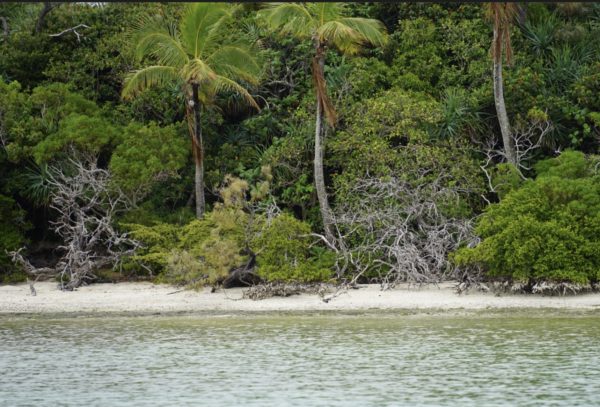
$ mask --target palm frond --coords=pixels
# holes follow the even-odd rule
[[[164,33],[154,32],[142,37],[138,43],[138,46],[136,50],[136,55],[140,61],[145,56],[154,56],[160,65],[169,66],[180,68],[188,62],[188,58],[186,53],[183,49],[178,41]]]
[[[316,92],[317,100],[321,107],[325,115],[327,121],[331,127],[334,127],[337,121],[337,113],[328,95],[325,77],[323,70],[319,62],[317,57],[314,57],[312,63],[313,80]]]
[[[215,94],[226,91],[232,92],[242,96],[246,103],[260,111],[260,107],[258,105],[256,101],[248,91],[242,86],[233,80],[223,76],[218,76],[211,84]]]
[[[50,196],[52,191],[52,187],[48,180],[50,176],[47,164],[38,165],[34,162],[32,162],[30,167],[27,167],[21,176],[26,186],[24,190],[24,194],[35,206],[40,207],[48,206],[50,202]]]
[[[359,18],[343,18],[338,21],[352,29],[361,35],[361,43],[373,45],[379,47],[385,46],[388,40],[387,31],[384,25],[381,21],[375,19]]]
[[[164,85],[179,78],[178,72],[174,67],[154,65],[133,72],[127,75],[125,79],[124,87],[122,91],[122,97],[125,99],[129,99],[135,97],[144,90],[153,86]]]
[[[349,27],[337,21],[329,21],[318,27],[317,34],[320,42],[325,43],[332,44],[341,51],[347,54],[356,54],[360,48],[361,38],[360,34]]]
[[[195,58],[200,58],[206,50],[210,48],[219,37],[218,34],[219,28],[230,15],[231,7],[228,3],[195,3],[187,7],[181,26],[181,35],[182,41],[188,52]]]
[[[327,22],[337,20],[344,15],[346,4],[342,2],[318,2],[316,3],[305,3],[307,10],[317,19],[318,25],[322,25]]]
[[[215,71],[220,75],[226,76],[232,79],[236,80],[240,79],[252,84],[257,84],[261,68],[258,61],[259,52],[246,44],[241,43],[236,45],[229,45],[221,47],[206,59],[207,64],[215,67]]]
[[[258,14],[261,19],[266,23],[269,28],[278,30],[282,35],[291,35],[298,38],[306,38],[311,36],[317,25],[316,19],[309,11],[305,5],[297,3],[269,3],[264,9],[260,10]]]
[[[226,3],[198,3],[188,6],[182,18],[179,32],[174,25],[169,25],[163,18],[157,17],[141,21],[136,30],[136,51],[140,60],[148,56],[153,57],[156,63],[127,75],[122,93],[123,98],[132,98],[148,87],[165,84],[176,79],[185,84],[187,90],[184,95],[189,96],[190,85],[199,85],[201,103],[205,106],[213,104],[217,93],[222,91],[238,93],[250,106],[259,107],[246,89],[235,81],[240,81],[246,84],[257,84],[262,68],[260,61],[260,54],[251,43],[241,39],[228,43],[226,37],[228,33],[226,24],[239,7]]]
[[[502,53],[503,47],[506,54],[506,59],[507,63],[511,63],[512,51],[510,36],[510,26],[515,21],[520,9],[518,3],[498,2],[486,3],[485,14],[487,18],[493,23],[494,30],[496,34],[492,46],[492,55],[496,63],[500,63],[502,59]]]
[[[212,81],[216,79],[217,75],[211,67],[203,60],[198,58],[193,58],[185,67],[183,73],[183,79],[187,82],[194,82],[199,84]]]

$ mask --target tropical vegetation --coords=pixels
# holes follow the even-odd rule
[[[286,283],[381,283],[385,288],[401,282],[426,283],[453,280],[469,283],[504,282],[533,292],[548,284],[595,289],[600,273],[599,163],[600,125],[600,5],[593,3],[123,3],[1,3],[0,12],[0,282],[56,278],[65,290],[116,275],[196,287]]]

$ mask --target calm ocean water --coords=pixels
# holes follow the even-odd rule
[[[600,316],[530,315],[526,312],[498,315],[445,316],[405,315],[373,312],[361,315],[298,314],[125,317],[0,317],[0,406],[366,406],[585,406],[600,405]]]

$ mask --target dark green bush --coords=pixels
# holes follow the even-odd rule
[[[586,284],[595,283],[600,278],[600,176],[596,172],[594,162],[579,152],[567,151],[557,158],[542,161],[536,167],[539,176],[533,181],[526,181],[521,188],[509,192],[501,202],[488,207],[477,225],[476,231],[483,241],[475,248],[463,248],[454,254],[454,262],[461,266],[480,265],[486,270],[487,276],[532,284],[539,282]]]
[[[24,220],[25,212],[17,207],[16,203],[11,198],[1,195],[0,196],[0,283],[12,283],[26,280],[26,275],[19,270],[11,261],[8,252],[16,250],[26,242],[23,233],[30,225]]]

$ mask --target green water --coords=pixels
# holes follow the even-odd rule
[[[363,315],[227,315],[77,318],[26,317],[0,317],[0,406],[392,406],[537,406],[542,405],[571,406],[600,405],[600,315],[532,315],[522,312],[518,314],[454,316],[403,315],[370,313]]]

